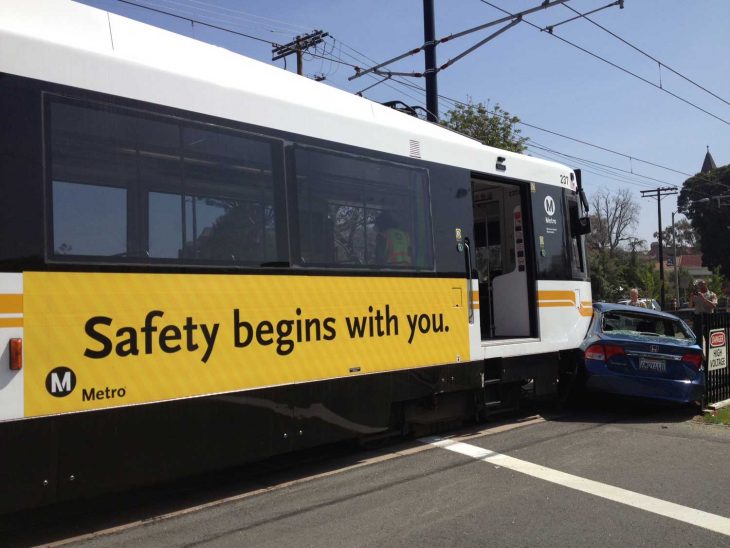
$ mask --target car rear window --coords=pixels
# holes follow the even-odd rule
[[[694,337],[685,324],[678,319],[667,318],[638,313],[621,311],[611,311],[603,314],[601,328],[603,332],[613,334],[623,334],[642,335],[669,338],[686,341],[694,341]]]

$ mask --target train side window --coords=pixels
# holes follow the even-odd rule
[[[108,257],[116,256],[121,257],[127,255],[127,189],[115,187],[54,181],[52,186],[54,207],[53,230],[53,249],[57,255],[88,255]]]
[[[150,230],[149,235],[149,255],[153,258],[174,259],[178,258],[182,247],[182,230],[183,224],[181,202],[179,194],[156,192],[150,192],[148,196],[148,209]]]
[[[263,263],[281,260],[276,245],[276,225],[274,213],[274,184],[271,143],[222,130],[211,130],[190,126],[183,129],[184,194],[185,204],[183,216],[185,238],[183,257],[204,261],[240,263]]]
[[[62,102],[52,102],[50,113],[50,130],[52,222],[51,253],[58,257],[116,257],[122,259],[139,256],[138,234],[132,211],[135,201],[136,159],[140,153],[139,139],[140,131],[136,119],[100,106],[95,108]],[[152,132],[159,137],[159,132]]]
[[[433,249],[428,192],[428,172],[423,169],[352,155],[300,146],[294,148],[299,227],[299,251],[302,264],[342,267],[377,268],[433,269]],[[386,254],[378,242],[379,235],[389,230],[404,236],[400,243],[402,248],[391,249]]]
[[[227,128],[148,114],[105,104],[50,99],[51,207],[52,217],[51,252],[55,258],[92,260],[96,257],[118,257],[120,261],[153,262],[158,261],[200,264],[261,264],[287,261],[288,250],[277,238],[275,195],[284,185],[274,159],[281,156],[281,142]]]
[[[578,231],[580,214],[579,204],[575,195],[567,195],[567,200],[569,215],[569,221],[571,249],[571,264],[573,277],[579,279],[583,279],[586,273],[583,239]]]

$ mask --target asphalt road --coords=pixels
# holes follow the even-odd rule
[[[544,418],[513,418],[503,423],[485,424],[443,436],[447,440],[419,439],[374,451],[351,451],[281,469],[259,470],[253,476],[222,478],[202,485],[172,488],[164,497],[116,499],[105,506],[43,518],[36,528],[21,522],[6,537],[7,543],[28,544],[59,541],[81,546],[418,546],[730,546],[730,427],[700,425],[687,410],[629,405],[619,400],[591,401],[573,413],[543,413]]]

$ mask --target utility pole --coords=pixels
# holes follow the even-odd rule
[[[426,101],[429,121],[438,121],[438,105],[437,74],[455,63],[495,38],[523,21],[525,16],[556,6],[566,3],[570,0],[543,0],[538,6],[513,14],[506,12],[506,16],[451,35],[436,39],[435,34],[434,0],[423,0],[424,22],[424,44],[369,68],[355,67],[355,74],[349,77],[349,81],[359,78],[368,74],[373,74],[383,77],[380,81],[362,90],[358,95],[375,86],[397,76],[425,78],[426,84]],[[441,65],[436,65],[436,48],[439,44],[499,25],[503,25],[497,30]],[[403,59],[422,52],[425,54],[425,70],[421,72],[410,71],[406,72],[386,70],[385,67]],[[554,27],[614,6],[618,6],[623,9],[623,0],[616,0],[604,6],[545,28],[551,32]]]
[[[427,120],[433,122],[438,122],[438,98],[437,79],[435,23],[434,0],[423,0],[424,22],[424,46],[425,66],[424,77],[425,75]]]
[[[323,42],[329,34],[320,30],[315,30],[303,36],[296,36],[293,41],[285,45],[277,45],[272,48],[272,62],[286,57],[292,54],[296,54],[297,62],[297,74],[303,75],[303,53],[309,49]]]
[[[674,267],[675,289],[675,295],[677,306],[677,308],[681,308],[680,293],[679,289],[678,268],[677,243],[677,239],[675,217],[675,211],[672,211],[672,231],[673,237],[674,259]]]
[[[658,232],[659,254],[660,276],[660,299],[662,310],[666,309],[665,302],[664,266],[663,255],[663,238],[662,231],[661,208],[661,198],[671,195],[676,195],[678,191],[676,187],[663,187],[652,190],[641,191],[642,197],[657,198],[658,214]]]

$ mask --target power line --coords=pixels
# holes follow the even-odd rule
[[[272,62],[284,58],[290,55],[296,55],[297,63],[297,74],[303,75],[303,56],[304,52],[321,44],[329,34],[320,30],[315,30],[304,35],[298,35],[293,41],[281,46],[274,46],[272,49]]]
[[[584,162],[588,164],[609,170],[639,177],[663,184],[672,184],[655,178],[619,168],[580,157],[560,152],[530,140],[528,146],[549,152],[567,158]],[[653,183],[634,181],[624,177],[623,181],[632,184],[643,186],[653,186]]]
[[[556,34],[550,33],[549,35],[589,55],[639,80],[674,97],[679,100],[712,117],[730,126],[730,122],[718,116],[682,97],[621,66],[608,60],[605,58],[582,47]],[[483,3],[506,14],[511,15],[509,11],[505,10],[500,7],[495,5],[487,0],[479,0]],[[547,29],[542,29],[538,26],[524,19],[524,22],[536,29],[542,31]]]
[[[638,162],[682,175],[688,177],[692,177],[693,175],[679,170],[640,158],[632,155],[599,145],[558,132],[519,120],[517,124],[544,132],[571,141],[620,156],[629,160]],[[455,105],[468,105],[468,103],[442,95],[438,96],[447,100]],[[506,118],[508,116],[498,112],[487,110],[490,115]],[[412,83],[408,82],[403,84],[416,89],[423,91],[423,88]]]
[[[660,68],[663,67],[688,82],[726,104],[730,106],[730,102],[721,97],[684,75],[669,66],[623,38],[595,21],[587,17],[588,13],[582,14],[567,4],[564,4],[564,6],[607,33],[651,60],[657,63]]]
[[[532,149],[532,153],[536,156],[544,159],[566,163],[565,157],[571,158],[575,164],[581,166],[584,172],[591,173],[599,177],[609,179],[621,183],[641,187],[652,187],[652,184],[633,180],[618,175],[611,171],[619,168],[610,167],[606,169],[592,166],[595,162],[564,154],[556,151],[552,152],[536,152]],[[714,195],[689,188],[683,187],[682,191],[703,199],[709,198],[714,199]],[[647,178],[665,184],[669,184],[644,175],[634,173],[635,176]],[[536,148],[541,151],[548,150],[541,147],[534,147],[528,144],[529,148]],[[677,185],[671,185],[673,188]]]
[[[446,68],[471,51],[512,26],[521,22],[523,16],[542,10],[570,1],[571,0],[544,0],[540,5],[520,12],[516,14],[511,14],[507,17],[485,23],[472,28],[437,39],[435,37],[428,39],[420,46],[411,49],[393,58],[366,69],[358,68],[355,74],[347,79],[352,80],[370,73],[374,73],[384,76],[389,74],[420,77],[425,76],[425,72],[411,72],[407,73],[387,71],[380,71],[383,67],[448,41],[494,26],[504,23],[509,23],[489,37],[440,67],[434,67],[430,70],[435,73]]]
[[[597,145],[528,123],[520,121],[519,124],[563,138],[589,146],[624,157],[631,160],[635,160],[656,167],[684,175],[689,177],[692,175],[623,153]],[[265,43],[273,45],[280,45],[259,37],[210,24],[177,14],[141,4],[136,3],[129,0],[118,0],[119,2],[150,10],[159,13],[209,26],[215,29],[252,39]],[[353,68],[357,66],[356,65],[334,57],[329,57],[312,53],[310,51],[309,55],[349,66]],[[425,92],[425,89],[409,82],[408,83],[397,80],[392,81]],[[467,104],[463,102],[439,94],[440,98],[445,99],[455,104]],[[359,55],[366,56],[348,45],[347,47]],[[489,114],[495,115],[494,111]],[[488,4],[485,0],[480,0],[482,1]]]
[[[153,12],[181,19],[209,27],[214,29],[219,30],[265,43],[271,45],[280,45],[265,39],[251,35],[202,21],[196,20],[191,18],[149,6],[137,3],[130,0],[117,0],[118,2],[149,10]]]
[[[599,178],[618,182],[624,185],[628,184],[644,188],[644,184],[635,181],[631,181],[624,178],[611,175],[609,170],[600,170],[599,168],[593,169],[590,167],[590,163],[574,160],[576,166],[581,166],[582,172],[594,174]],[[556,162],[565,163],[565,159],[558,154],[554,154],[537,150],[537,151],[530,147],[529,150],[533,156]]]
[[[585,141],[570,137],[566,135],[520,121],[516,123],[529,127],[602,150],[624,157],[630,160],[639,162],[688,177],[697,177],[722,186],[729,186],[700,174],[693,175],[659,164],[645,160]],[[667,185],[677,186],[662,180],[598,162],[567,154],[540,145],[530,138],[526,146],[534,146],[572,160],[580,161],[631,175]],[[422,87],[410,82],[393,79],[397,83],[423,92]],[[648,183],[643,183],[609,176],[616,181],[639,186],[643,184],[652,186]],[[453,105],[468,105],[464,102],[442,95],[438,97],[448,101]],[[507,118],[507,115],[487,109],[488,114]],[[710,196],[709,194],[687,189],[687,191],[699,196]],[[592,172],[601,176],[608,176],[604,173]]]
[[[638,162],[688,177],[698,177],[711,182],[716,182],[701,174],[697,174],[693,175],[685,172],[612,149],[570,136],[532,124],[519,120],[517,124],[534,129],[568,140],[607,152],[623,157],[632,162],[634,161]],[[414,83],[393,77],[391,81],[422,92],[426,92],[424,88]],[[467,105],[468,103],[439,94],[439,98],[449,102],[452,106],[461,105]],[[488,113],[494,116],[507,117],[507,115],[486,109]],[[377,62],[372,59],[345,44],[356,53],[364,57],[371,62]],[[646,176],[638,175],[664,184],[670,184],[663,181]],[[636,175],[633,171],[628,173]],[[611,168],[623,171],[619,168]],[[528,145],[533,141],[531,138]],[[580,157],[573,157],[577,159]]]
[[[730,186],[712,179],[700,173],[693,175],[689,173],[683,172],[670,167],[646,160],[583,140],[572,137],[561,133],[524,122],[521,120],[515,123],[575,142],[620,156],[630,160],[645,164],[688,177],[695,177],[730,188]],[[469,105],[467,103],[441,95],[439,96],[446,99],[455,105]],[[494,116],[498,116],[506,119],[507,115],[495,111],[491,111],[487,109],[487,113]],[[418,88],[419,87],[409,82],[405,84],[411,87]],[[665,185],[664,181],[654,180]]]
[[[662,165],[583,140],[568,136],[564,134],[519,120],[518,124],[562,138],[617,155],[625,158],[689,177],[693,177],[693,175]],[[208,26],[215,29],[276,46],[275,42],[259,37],[222,27],[156,8],[136,3],[130,0],[117,0],[120,2],[177,18]],[[382,83],[387,87],[404,94],[403,90],[396,90],[389,82],[413,89],[424,92],[424,88],[413,83],[393,77],[388,81]],[[357,65],[348,62],[339,57],[334,56],[334,53],[322,55],[310,52],[310,56],[355,68]],[[439,94],[439,99],[446,101],[454,105],[467,105],[468,103]],[[341,41],[336,40],[357,54],[372,62],[375,62],[364,54]],[[492,111],[487,111],[492,115],[505,117],[506,115]],[[410,94],[405,94],[416,101],[421,99]],[[346,53],[346,55],[358,61],[356,57]],[[708,180],[712,180],[698,174],[697,176]],[[658,182],[665,183],[656,179],[652,179]],[[480,1],[488,4],[485,0]],[[621,168],[611,168],[619,170]]]
[[[222,6],[217,6],[201,0],[156,0],[160,4],[164,4],[176,6],[178,10],[200,14],[212,20],[229,24],[233,21],[235,25],[252,24],[262,24],[268,27],[272,23],[276,23],[290,28],[287,29],[276,29],[268,28],[269,31],[279,33],[286,35],[297,34],[301,34],[309,29],[277,20],[248,13],[241,10],[229,8]],[[249,18],[259,19],[262,21],[250,21]],[[236,20],[243,22],[236,24]],[[196,4],[203,7],[200,7],[190,4]]]

